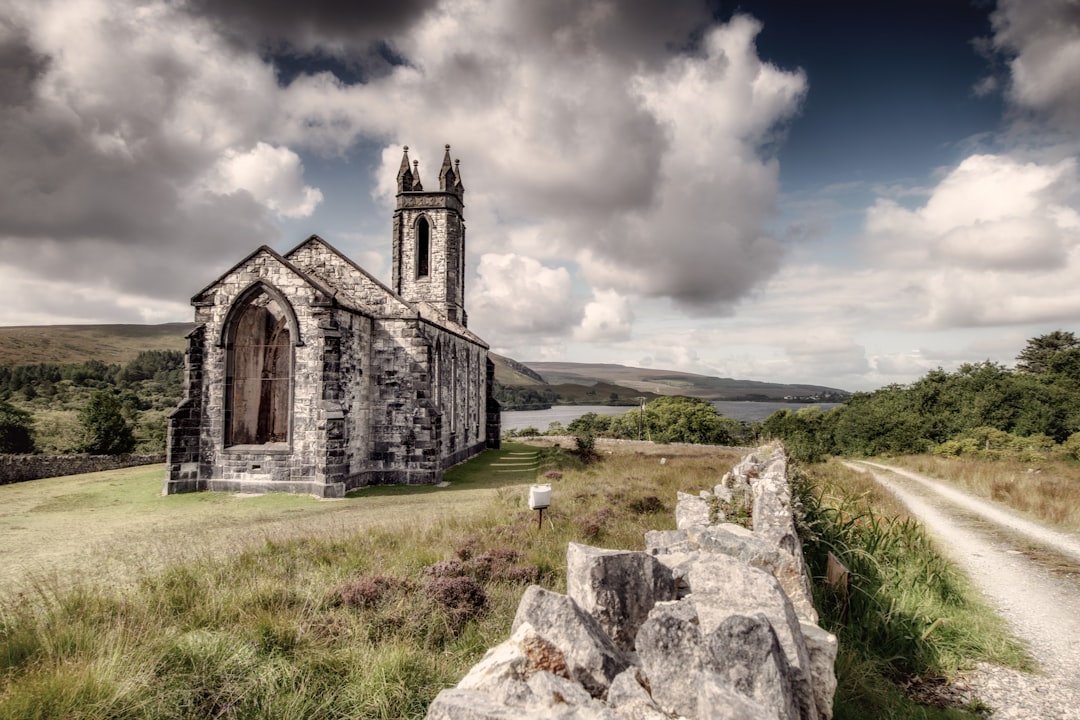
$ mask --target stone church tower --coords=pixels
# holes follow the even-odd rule
[[[443,317],[451,322],[466,326],[467,318],[464,308],[465,242],[465,225],[463,219],[463,188],[459,168],[451,161],[450,146],[446,144],[444,158],[439,173],[437,190],[425,190],[420,179],[417,161],[410,164],[406,145],[397,178],[396,208],[393,217],[393,261],[392,290],[409,303],[428,303]]]

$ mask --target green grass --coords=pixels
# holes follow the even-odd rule
[[[504,640],[524,586],[533,579],[552,589],[563,590],[565,547],[572,540],[613,547],[642,547],[645,529],[672,527],[674,491],[710,488],[736,457],[719,449],[657,449],[669,460],[661,466],[658,455],[614,455],[587,467],[566,450],[510,444],[448,473],[449,488],[370,488],[336,503],[280,494],[245,499],[214,493],[159,497],[161,470],[97,474],[0,488],[0,507],[8,506],[7,520],[20,523],[45,547],[71,523],[87,527],[84,540],[103,532],[112,539],[99,549],[145,555],[148,545],[127,545],[134,529],[155,528],[171,546],[201,546],[182,560],[155,564],[155,556],[130,557],[129,582],[114,585],[108,562],[57,560],[55,574],[23,576],[0,602],[0,718],[420,718],[439,689],[453,685],[487,648]],[[554,485],[554,500],[541,528],[527,505],[527,488],[540,472]],[[431,587],[438,575],[462,573],[481,588],[487,601],[480,604]],[[262,540],[243,538],[257,528]]]
[[[725,448],[654,446],[646,452],[624,449],[585,466],[567,449],[508,444],[448,472],[449,487],[372,487],[331,502],[287,494],[242,498],[217,492],[161,497],[162,467],[45,480],[0,488],[0,541],[20,565],[5,565],[0,610],[0,718],[420,718],[439,689],[455,684],[486,649],[505,639],[521,593],[529,581],[564,592],[566,543],[571,540],[606,547],[641,549],[644,530],[673,528],[674,494],[711,488],[739,457]],[[971,715],[916,706],[892,682],[914,671],[948,672],[973,657],[1003,658],[1009,647],[998,626],[969,620],[968,589],[943,566],[916,572],[927,549],[920,543],[879,537],[887,522],[859,519],[844,493],[867,499],[865,488],[836,489],[835,483],[856,482],[831,465],[813,469],[812,479],[822,491],[804,493],[817,543],[807,542],[812,568],[820,548],[846,549],[861,593],[873,598],[837,617],[835,599],[819,595],[827,625],[841,636],[837,718],[963,718]],[[527,505],[527,486],[539,476],[553,485],[553,503],[540,527]],[[860,566],[861,529],[872,526],[879,560]],[[920,636],[911,661],[897,657],[911,648],[912,634]]]
[[[978,659],[1030,670],[1032,662],[1020,645],[1008,635],[1003,622],[979,599],[962,574],[938,553],[919,524],[907,517],[899,504],[864,475],[849,470],[836,461],[810,466],[800,486],[804,511],[804,552],[814,578],[815,605],[822,614],[822,625],[839,637],[837,718],[908,718],[971,717],[958,710],[940,711],[916,707],[897,688],[897,683],[913,679],[946,680]],[[832,551],[851,572],[850,589],[832,588],[824,581],[827,553]]]

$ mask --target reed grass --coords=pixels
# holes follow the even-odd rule
[[[803,508],[802,527],[804,550],[814,581],[815,605],[822,614],[822,624],[839,637],[837,718],[936,717],[931,709],[914,707],[897,689],[897,685],[914,679],[945,681],[980,660],[1031,670],[1031,661],[1021,646],[1009,636],[1004,624],[978,596],[964,576],[935,549],[920,525],[905,514],[902,506],[865,476],[832,461],[808,467],[797,485]],[[833,553],[850,571],[850,586],[831,586],[825,581],[828,552]]]

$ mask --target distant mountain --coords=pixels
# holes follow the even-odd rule
[[[614,364],[549,362],[521,362],[492,353],[498,384],[505,387],[528,389],[541,403],[614,404],[635,404],[638,397],[652,398],[661,395],[683,395],[712,400],[841,401],[850,395],[846,390],[806,384],[783,384],[713,377],[674,371],[631,367]],[[185,350],[185,337],[195,326],[191,323],[170,323],[155,325],[67,325],[0,327],[0,364],[11,366],[44,363],[78,363],[90,360],[121,364],[128,362],[143,350]]]
[[[544,378],[538,373],[527,366],[513,359],[493,353],[488,353],[495,365],[495,378],[497,382],[503,385],[521,386],[538,385],[546,384]]]
[[[659,395],[681,395],[711,400],[742,400],[812,402],[841,402],[849,396],[849,392],[841,389],[807,384],[786,384],[724,378],[674,371],[631,367],[613,364],[550,362],[524,362],[525,366],[537,372],[548,384],[555,385],[567,383],[586,385],[608,383]]]
[[[105,325],[63,325],[0,327],[0,364],[12,366],[45,363],[67,364],[97,360],[111,364],[124,364],[135,358],[139,352],[147,350],[184,350],[186,346],[185,336],[195,327],[192,323],[171,323],[155,325],[119,324]]]

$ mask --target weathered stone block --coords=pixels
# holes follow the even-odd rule
[[[521,599],[512,626],[512,633],[527,622],[563,653],[569,677],[578,682],[595,697],[602,697],[615,676],[629,666],[629,660],[605,633],[597,621],[569,597],[548,591],[538,586],[530,586]]]
[[[567,553],[567,594],[583,609],[595,618],[617,647],[625,651],[633,651],[635,634],[656,602],[676,599],[676,586],[671,570],[645,552],[607,550],[569,542]]]

